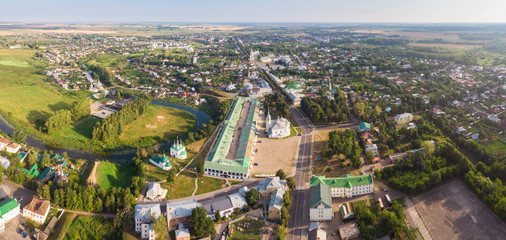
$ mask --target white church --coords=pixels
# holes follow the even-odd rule
[[[178,140],[176,140],[176,141],[170,148],[170,155],[178,159],[186,159],[187,155],[187,153],[184,145]]]
[[[290,136],[290,122],[285,118],[279,118],[279,116],[277,120],[271,120],[271,116],[268,112],[266,119],[266,134],[267,132],[269,138],[282,138]]]

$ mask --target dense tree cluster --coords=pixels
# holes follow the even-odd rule
[[[335,122],[339,123],[349,121],[349,110],[347,105],[346,100],[342,92],[338,91],[335,95],[333,100],[329,99],[330,98],[324,96],[317,98],[303,98],[301,101],[301,108],[304,112],[312,121],[316,123],[331,122]]]
[[[360,154],[362,149],[356,141],[355,142],[356,136],[356,132],[350,129],[346,129],[345,131],[336,130],[329,132],[329,139],[327,143],[324,148],[324,157],[330,158],[336,154],[342,154],[346,156],[352,163],[353,167],[357,168],[361,166]]]
[[[392,238],[397,238],[403,229],[403,223],[405,216],[403,212],[403,204],[396,202],[394,202],[391,209],[387,210],[382,210],[378,204],[368,207],[366,205],[363,201],[353,203],[354,212],[357,218],[357,222],[361,235],[365,239],[376,239],[385,235],[388,235]]]
[[[71,111],[72,122],[73,121],[75,122],[82,118],[91,114],[90,105],[89,101],[85,100],[84,101],[76,102],[73,103],[70,111]]]
[[[502,220],[506,220],[506,188],[498,177],[494,182],[489,177],[483,176],[481,172],[469,171],[465,176],[465,182],[468,187],[478,194],[478,195],[488,207],[492,209]]]
[[[202,238],[210,236],[212,236],[213,239],[215,234],[216,236],[216,232],[214,228],[214,224],[211,218],[207,216],[207,211],[204,207],[198,206],[200,207],[197,207],[192,210],[192,214],[190,218],[191,231],[191,235],[197,238]]]
[[[50,117],[45,121],[44,128],[45,132],[50,133],[56,132],[61,130],[65,128],[72,123],[72,116],[71,111],[67,110],[61,110],[57,111]]]
[[[89,69],[92,71],[92,75],[95,79],[99,79],[105,86],[112,86],[112,83],[115,78],[113,74],[103,65],[101,64],[96,63],[94,64],[89,65]]]
[[[111,138],[118,136],[122,133],[124,127],[135,120],[142,115],[146,111],[150,104],[150,100],[148,98],[140,97],[133,101],[128,103],[118,112],[114,113],[110,115],[105,119],[101,122],[96,124],[93,130],[93,140],[105,141]]]
[[[283,95],[279,93],[273,93],[275,94],[270,94],[265,96],[264,105],[266,112],[268,112],[272,115],[274,113],[278,116],[287,118],[290,116],[289,105],[287,104]]]

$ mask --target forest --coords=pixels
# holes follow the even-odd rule
[[[325,158],[330,158],[337,154],[342,154],[346,156],[351,162],[354,168],[358,168],[361,166],[360,153],[362,152],[362,148],[359,145],[355,140],[356,136],[356,132],[351,129],[347,129],[343,131],[337,130],[331,131],[329,134],[329,139],[323,150]]]

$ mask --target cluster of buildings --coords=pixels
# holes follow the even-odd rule
[[[155,155],[149,159],[149,162],[156,166],[165,171],[169,171],[172,167],[172,165],[169,158],[164,153],[162,156],[158,155]],[[180,159],[185,159],[187,158],[187,154],[185,146],[178,140],[176,140],[172,146],[170,148],[170,155],[175,158]]]
[[[14,198],[10,198],[0,203],[0,232],[5,230],[6,224],[21,214],[22,216],[35,222],[39,224],[44,224],[49,213],[50,207],[50,202],[47,200],[40,199],[34,196],[33,196],[30,202],[25,206],[21,209],[20,203]]]

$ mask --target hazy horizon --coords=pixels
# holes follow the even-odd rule
[[[440,1],[436,0],[411,1],[393,0],[378,1],[370,0],[357,0],[352,2],[336,0],[318,0],[312,1],[290,0],[259,0],[255,1],[249,0],[230,1],[224,0],[209,1],[201,0],[175,1],[149,0],[141,2],[129,0],[122,1],[114,0],[105,1],[91,0],[84,2],[69,2],[65,0],[53,0],[44,2],[32,0],[3,2],[3,6],[5,10],[0,17],[0,22],[61,23],[95,23],[100,22],[123,23],[143,22],[168,23],[284,23],[322,23],[345,24],[375,23],[404,24],[431,24],[506,23],[506,1],[496,0],[484,0],[479,2],[468,0],[461,1],[455,0]]]

